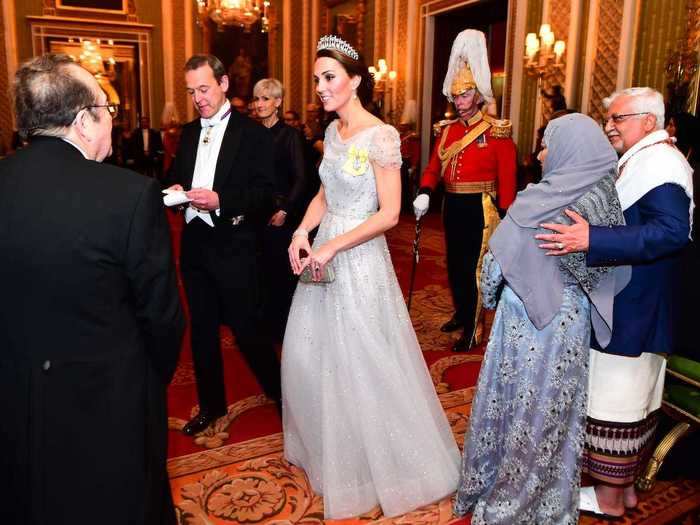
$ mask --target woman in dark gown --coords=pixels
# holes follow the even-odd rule
[[[253,103],[262,124],[272,132],[274,139],[275,175],[274,208],[265,228],[263,252],[264,253],[265,287],[264,317],[271,334],[279,343],[282,339],[297,279],[291,271],[287,250],[293,232],[299,222],[309,200],[307,188],[309,177],[303,150],[303,138],[299,131],[286,124],[279,118],[284,90],[282,85],[277,79],[267,78],[259,81],[255,84],[253,92]]]

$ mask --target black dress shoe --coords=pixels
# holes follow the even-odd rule
[[[217,419],[223,415],[211,415],[205,412],[201,412],[196,416],[194,417],[183,427],[182,432],[188,436],[192,436],[204,430]]]
[[[463,327],[463,322],[454,316],[440,327],[441,332],[452,332],[457,330]]]
[[[467,339],[467,338],[463,333],[458,340],[454,343],[452,350],[454,352],[468,352],[471,347],[471,341]]]

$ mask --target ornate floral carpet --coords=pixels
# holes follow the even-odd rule
[[[286,525],[324,523],[322,499],[313,493],[303,472],[283,460],[281,424],[276,412],[266,399],[236,348],[234,339],[226,329],[222,329],[222,349],[229,401],[228,413],[211,429],[193,439],[178,432],[197,409],[197,399],[189,347],[185,346],[175,378],[169,389],[170,459],[168,463],[173,495],[180,523],[184,525],[257,524]],[[425,220],[420,246],[421,255],[416,278],[411,315],[427,364],[456,439],[461,447],[469,416],[474,388],[483,353],[483,347],[467,354],[452,354],[449,350],[455,336],[441,333],[438,328],[452,313],[451,299],[447,288],[444,244],[439,217],[430,214]],[[639,507],[617,523],[655,525],[670,523],[700,525],[700,482],[690,480],[660,481],[650,493],[641,495]],[[378,508],[356,519],[333,522],[351,525],[370,523],[427,525],[468,524],[468,519],[454,519],[449,498],[398,518],[384,518]],[[404,292],[408,292],[412,262],[413,222],[410,217],[403,217],[399,225],[387,235],[397,276]],[[181,223],[177,217],[171,217],[176,252]],[[584,517],[579,522],[586,525],[606,522]]]

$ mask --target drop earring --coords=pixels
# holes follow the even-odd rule
[[[355,100],[358,98],[356,91],[356,89],[353,89],[352,99]]]

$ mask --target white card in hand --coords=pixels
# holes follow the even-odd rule
[[[193,199],[188,198],[185,192],[183,191],[164,190],[165,196],[164,194],[163,200],[164,204],[169,207],[174,206],[185,203],[189,202]]]

